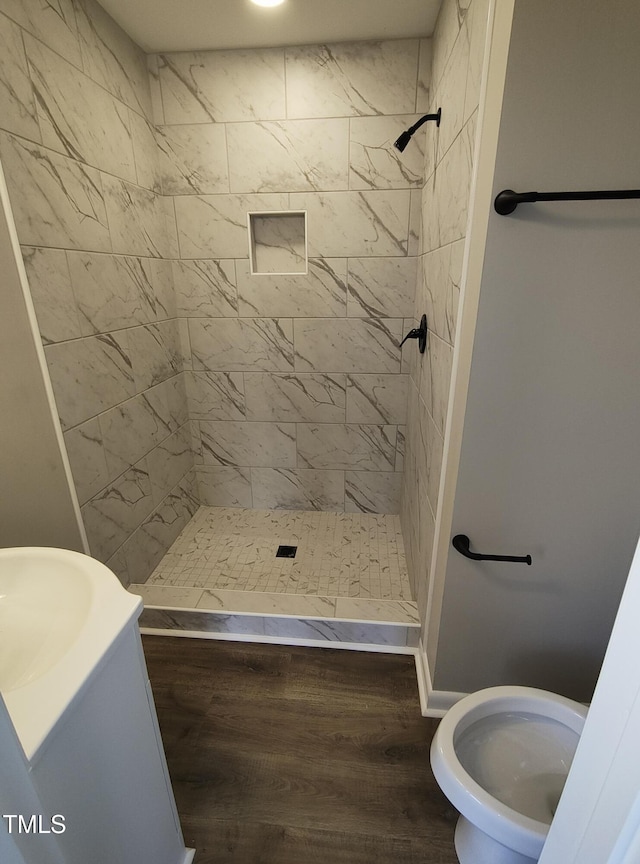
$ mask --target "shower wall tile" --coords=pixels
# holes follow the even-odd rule
[[[456,330],[458,307],[462,274],[462,261],[464,249],[464,240],[459,240],[452,244],[437,249],[423,257],[422,277],[416,295],[416,314],[420,308],[427,314],[430,329],[446,342],[453,344]]]
[[[285,50],[287,78],[287,117],[302,118],[376,115],[415,112],[418,52],[419,40],[390,40],[379,42],[318,45],[289,48]]]
[[[101,430],[97,417],[66,432],[64,438],[79,501],[81,505],[85,503],[107,485],[110,479],[105,457]]]
[[[159,197],[151,191],[108,175],[102,175],[106,207],[114,252],[129,255],[137,255],[153,257],[161,257],[167,253],[167,235],[164,215]]]
[[[418,454],[417,463],[417,477],[418,483],[417,496],[419,512],[425,512],[427,503],[433,513],[437,512],[439,493],[439,484],[442,466],[444,442],[442,436],[433,419],[422,400],[417,400],[418,422],[418,436],[415,446]]]
[[[77,305],[81,335],[88,336],[155,320],[149,300],[154,294],[150,264],[148,260],[134,257],[125,257],[94,253],[68,252],[68,274]]]
[[[253,507],[257,509],[284,509],[334,511],[344,510],[344,472],[339,470],[282,469],[270,468],[251,468],[251,479],[253,494]]]
[[[157,139],[162,190],[165,195],[213,194],[229,192],[229,171],[227,163],[227,151],[226,136],[229,128],[219,124],[191,124],[175,126],[164,125],[157,128]],[[263,190],[234,190],[232,191],[264,191]]]
[[[416,256],[421,254],[423,242],[422,215],[422,193],[417,190],[411,190],[410,195],[408,242],[407,244],[409,256]]]
[[[281,374],[252,372],[244,372],[244,379],[247,419],[277,422],[345,422],[345,376],[316,373],[297,373]]]
[[[19,239],[22,244],[63,248],[81,248],[99,251],[112,251],[100,173],[94,169],[31,143],[2,134],[0,138],[0,153],[9,189]]]
[[[51,380],[63,429],[68,429],[114,406],[135,395],[136,389],[126,330],[113,334],[107,334],[46,346],[45,352]]]
[[[175,199],[163,195],[160,199],[160,207],[164,217],[164,222],[166,233],[166,256],[171,259],[180,258],[180,252],[176,216]]]
[[[296,370],[310,372],[320,369],[330,372],[367,372],[400,373],[400,357],[399,344],[403,322],[399,319],[356,318],[352,319],[294,319]]]
[[[172,260],[154,258],[149,261],[152,275],[153,294],[143,296],[143,302],[149,306],[152,314],[152,320],[163,320],[169,318],[177,318],[177,309],[173,278]]]
[[[199,421],[204,464],[238,467],[263,467],[292,468],[296,467],[296,425],[289,423]]]
[[[293,322],[289,319],[190,319],[189,328],[194,371],[293,371],[294,365],[293,338]]]
[[[310,257],[383,256],[407,256],[410,195],[409,190],[376,191],[312,193],[291,193],[290,198],[291,209],[307,210],[310,227],[308,241]]]
[[[367,374],[347,374],[346,401],[346,422],[353,423],[402,424],[406,423],[407,409],[408,376],[401,374]]]
[[[484,0],[444,0],[435,29],[430,93],[419,97],[418,111],[433,111],[442,106],[442,123],[437,131],[433,123],[426,126],[424,187],[421,198],[422,245],[413,320],[426,311],[430,329],[427,354],[420,356],[412,353],[404,367],[410,375],[405,454],[398,450],[396,464],[405,464],[401,516],[411,583],[422,620],[426,620],[431,563],[438,510],[446,422],[460,294],[462,286],[462,269],[475,144],[476,111],[480,92],[488,3]]]
[[[460,30],[453,49],[446,63],[441,80],[437,85],[434,92],[434,98],[438,105],[444,106],[440,125],[437,137],[437,159],[440,161],[462,129],[464,121],[464,112],[467,74],[469,62],[469,38],[467,29],[463,26]]]
[[[401,372],[416,378],[418,374],[420,359],[423,356],[419,353],[417,344],[414,340],[406,343],[401,349]],[[404,319],[402,331],[405,336],[411,329],[419,327],[421,321],[416,317]]]
[[[161,88],[159,74],[159,58],[157,54],[151,54],[147,56],[147,68],[149,79],[150,92],[152,107],[152,121],[156,126],[163,125],[165,122]]]
[[[117,577],[125,589],[130,585],[132,581],[129,576],[126,557],[124,551],[124,546],[119,549],[110,557],[106,563],[106,565]]]
[[[327,119],[227,124],[230,187],[232,192],[274,192],[343,190],[348,187],[349,145],[349,121],[345,119]]]
[[[252,467],[237,490],[217,495],[210,475],[201,485],[212,503],[243,500],[256,507],[267,502],[313,501],[317,481],[330,482],[323,503],[344,510],[344,469],[391,473],[402,464],[402,437],[395,428],[406,420],[406,382],[398,346],[408,321],[413,322],[417,272],[415,256],[420,250],[421,190],[423,172],[422,131],[402,155],[393,151],[393,140],[419,117],[430,91],[430,40],[413,39],[252,51],[216,51],[157,55],[149,60],[157,125],[161,125],[164,193],[173,194],[178,242],[173,269],[178,307],[183,368],[187,370],[190,416],[195,422],[197,459],[211,462],[206,447],[226,422],[237,424],[236,433],[249,434],[240,427],[298,424],[292,439],[294,462],[285,465],[238,453],[224,470]],[[247,213],[285,210],[307,211],[308,273],[286,275],[250,274]],[[341,439],[368,451],[365,463],[349,454],[344,467],[309,466],[301,460],[300,445],[310,424],[351,429]],[[370,457],[369,427],[393,427],[393,441],[381,456]]]
[[[47,147],[116,176],[135,182],[136,172],[130,126],[129,109],[92,80],[32,37],[26,36],[25,41],[42,135],[42,143]]]
[[[419,56],[416,108],[416,110],[419,114],[429,113],[431,101],[430,95],[431,91],[431,70],[433,58],[433,45],[431,39],[420,39]]]
[[[404,468],[404,460],[406,445],[406,426],[398,426],[396,444],[395,472],[403,472]]]
[[[186,477],[143,522],[122,546],[122,552],[125,558],[128,577],[133,582],[143,582],[157,565],[188,521],[191,514]]]
[[[35,36],[78,68],[82,70],[82,64],[74,0],[58,0],[54,3],[44,3],[40,0],[0,0],[0,12],[6,15],[27,32]]]
[[[173,273],[178,315],[187,317],[210,318],[235,317],[238,315],[238,302],[236,284],[236,263],[232,260],[194,260],[190,261],[172,261]]]
[[[35,141],[41,141],[35,101],[20,28],[0,14],[0,127],[4,130]]]
[[[422,128],[413,135],[410,145],[401,153],[393,147],[394,142],[403,131],[414,124],[420,117],[415,114],[392,116],[352,118],[350,122],[349,188],[353,190],[418,188],[422,185],[424,165],[424,132]]]
[[[158,386],[166,395],[170,418],[172,432],[189,421],[187,402],[185,378],[184,373],[180,373],[175,376],[168,379]]]
[[[432,333],[422,359],[419,380],[420,395],[430,413],[441,436],[444,437],[453,357],[453,347]]]
[[[287,194],[244,195],[232,195],[199,196],[195,195],[174,197],[179,245],[182,258],[249,258],[249,251],[247,220],[247,213],[251,211],[289,210],[289,203]],[[305,209],[297,206],[292,204],[292,209]]]
[[[417,259],[413,257],[405,258],[376,258],[349,258],[347,282],[348,289],[347,312],[348,317],[407,317],[413,315],[417,273]]]
[[[182,369],[186,371],[192,369],[192,365],[191,346],[189,332],[189,324],[188,319],[180,318],[177,319],[178,327],[178,333],[180,353],[180,364]]]
[[[389,425],[380,426],[349,424],[302,424],[298,425],[297,435],[298,467],[305,468],[346,470],[355,469],[366,471],[393,471],[395,455],[396,427]]]
[[[151,491],[151,484],[144,459],[137,465],[128,471],[83,506],[82,513],[92,556],[105,563],[154,509]]]
[[[0,127],[0,147],[24,259],[79,499],[82,504],[92,548],[128,583],[130,573],[143,580],[195,508],[195,476],[189,468],[183,444],[191,438],[178,338],[172,264],[159,256],[179,254],[173,200],[156,194],[161,188],[145,55],[94,0],[0,0]]]
[[[197,466],[196,471],[200,500],[203,505],[214,506],[252,508],[251,468],[216,467],[207,465],[205,466]]]
[[[180,350],[177,324],[174,319],[156,324],[133,328],[129,331],[129,342],[130,354],[137,391],[143,391],[177,374],[179,370]]]
[[[437,87],[440,83],[447,62],[463,25],[470,4],[466,1],[463,5],[457,0],[444,0],[437,20],[433,38],[433,49],[432,72],[431,78],[433,87]]]
[[[284,53],[282,49],[259,49],[253,50],[186,52],[159,55],[158,61],[165,120],[166,124],[178,124],[283,119],[285,115]]]
[[[155,127],[145,117],[130,109],[129,111],[132,142],[135,160],[137,184],[157,193],[162,192],[162,179]]]
[[[308,261],[308,273],[297,275],[251,275],[248,259],[236,261],[237,283],[240,315],[246,317],[256,316],[315,317],[344,317],[346,313],[347,295],[347,263],[345,259],[319,258]]]
[[[478,115],[474,114],[457,137],[443,158],[433,176],[433,183],[423,202],[424,242],[424,251],[426,252],[463,238],[466,234],[469,192],[470,188],[475,137],[475,120]]]
[[[464,122],[466,122],[477,109],[480,97],[480,89],[482,78],[482,67],[484,58],[485,38],[489,7],[489,0],[474,0],[470,7],[465,19],[464,25],[469,46],[467,74],[465,93]]]
[[[152,494],[155,506],[159,506],[171,491],[193,467],[194,463],[193,452],[191,448],[190,431],[187,426],[184,426],[157,446],[147,454],[147,463],[152,489]]]
[[[43,343],[47,344],[77,338],[82,335],[81,326],[71,285],[66,253],[62,250],[30,247],[22,247],[22,253],[31,295],[35,306],[40,333]]]
[[[95,0],[75,0],[84,70],[95,81],[135,111],[151,119],[151,99],[145,54],[127,35]]]
[[[160,387],[155,387],[100,414],[99,421],[110,481],[135,464],[172,433],[172,425],[166,391]]]
[[[192,419],[201,420],[229,420],[234,421],[244,419],[246,414],[245,401],[245,386],[242,373],[236,372],[195,372],[187,371],[185,375],[186,381],[186,389],[189,406],[189,415]],[[268,418],[254,417],[250,419],[266,419]]]
[[[402,474],[393,472],[357,471],[345,471],[345,512],[385,513],[398,514],[400,509],[400,500],[402,488]]]

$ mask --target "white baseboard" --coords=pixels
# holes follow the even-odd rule
[[[196,849],[186,848],[185,850],[185,854],[183,858],[182,864],[192,864],[196,853]]]
[[[426,717],[441,717],[457,702],[468,694],[459,692],[435,690],[433,686],[426,653],[422,641],[415,653],[416,670],[422,715]]]

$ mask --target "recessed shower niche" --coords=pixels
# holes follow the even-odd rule
[[[308,273],[307,250],[307,211],[265,211],[248,213],[249,249],[251,275],[272,274],[304,274]]]

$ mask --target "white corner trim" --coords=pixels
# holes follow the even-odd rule
[[[187,847],[181,864],[192,864],[197,850]]]
[[[426,717],[441,717],[456,703],[468,694],[460,692],[435,690],[433,686],[426,653],[422,641],[415,653],[416,670],[422,715]]]

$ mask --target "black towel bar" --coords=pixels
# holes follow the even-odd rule
[[[495,198],[494,207],[497,213],[501,215],[508,215],[514,212],[518,205],[522,203],[533,203],[541,201],[569,201],[592,200],[609,200],[640,199],[640,190],[616,190],[594,191],[559,192],[546,193],[532,192],[518,193],[508,189],[500,192]]]
[[[508,562],[525,563],[529,566],[533,563],[530,555],[524,556],[515,556],[493,555],[476,553],[470,552],[470,541],[468,536],[459,534],[453,537],[452,542],[452,546],[461,554],[465,557],[475,560],[508,561]]]

